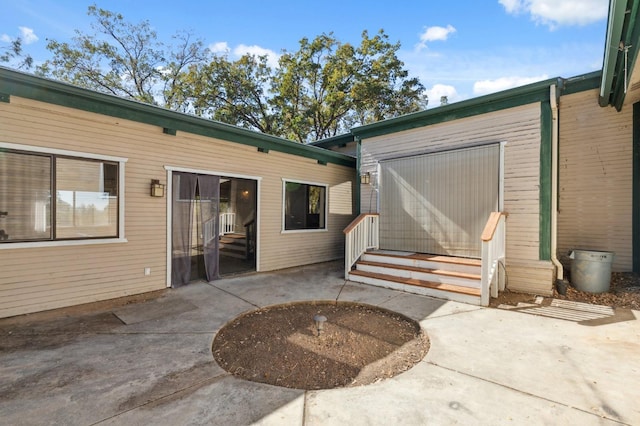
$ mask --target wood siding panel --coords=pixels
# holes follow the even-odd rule
[[[166,184],[167,176],[165,166],[209,171],[224,174],[260,177],[259,270],[266,271],[335,259],[343,256],[344,244],[342,230],[354,217],[351,206],[355,171],[351,168],[334,165],[320,165],[314,160],[277,152],[261,153],[253,147],[181,132],[174,136],[164,134],[161,127],[154,126],[19,98],[12,96],[10,103],[0,103],[0,141],[11,143],[128,158],[125,168],[125,243],[9,249],[0,249],[0,317],[4,317],[124,296],[166,288],[166,224],[167,198],[154,198],[149,196],[150,179],[157,179]],[[328,184],[328,206],[327,231],[282,234],[282,178]],[[151,275],[144,276],[145,267],[151,267]]]
[[[378,161],[421,153],[448,150],[476,144],[496,142],[505,142],[504,199],[504,211],[509,213],[507,224],[507,263],[512,259],[529,260],[538,260],[539,252],[539,187],[540,173],[539,169],[540,149],[540,103],[533,104],[459,120],[367,139],[362,141],[362,170],[376,172]],[[361,205],[369,206],[368,194],[363,191]]]
[[[559,169],[558,258],[569,268],[571,264],[568,253],[575,249],[610,251],[615,252],[612,271],[632,271],[632,108],[626,108],[619,112],[612,108],[600,108],[597,102],[598,91],[589,91],[562,97],[560,102]]]
[[[550,285],[545,286],[541,283],[553,283],[555,280],[555,268],[551,262],[540,261],[538,262],[526,263],[513,262],[506,267],[506,272],[508,281],[507,285],[510,290],[518,292],[547,296],[553,296],[553,287]]]

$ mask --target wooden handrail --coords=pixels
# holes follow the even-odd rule
[[[505,212],[492,212],[489,218],[481,235],[481,239],[486,242],[492,240],[497,228],[500,218],[504,214],[505,218],[509,215]]]
[[[353,220],[343,231],[344,234],[348,234],[350,232],[361,222],[368,216],[379,216],[379,214],[377,213],[362,213]]]

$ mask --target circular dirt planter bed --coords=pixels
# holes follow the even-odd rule
[[[429,340],[418,323],[400,314],[369,305],[344,302],[303,302],[268,307],[247,313],[231,321],[219,331],[213,343],[213,355],[219,365],[227,371],[244,379],[291,388],[312,390],[369,384],[398,374],[409,369],[425,356],[429,348]],[[327,318],[319,337],[314,320],[315,315],[321,315]]]

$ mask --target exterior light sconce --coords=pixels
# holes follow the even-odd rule
[[[152,179],[151,182],[150,191],[150,195],[153,197],[164,197],[164,195],[165,185],[160,183],[160,181],[156,179]]]
[[[370,184],[371,182],[371,176],[370,172],[367,172],[360,175],[361,183],[362,184]]]
[[[247,190],[243,190],[241,193],[241,197],[244,199],[248,199],[249,197],[249,191]]]

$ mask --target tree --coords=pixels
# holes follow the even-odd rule
[[[88,14],[95,18],[94,35],[77,32],[71,43],[50,40],[47,46],[54,57],[38,68],[37,72],[87,88],[149,103],[302,142],[325,138],[346,132],[352,127],[415,111],[426,107],[424,88],[417,79],[409,77],[397,55],[400,43],[391,43],[382,29],[372,38],[364,30],[360,46],[339,42],[331,33],[300,41],[300,49],[294,53],[283,52],[276,68],[270,68],[266,58],[246,54],[234,62],[226,56],[210,55],[199,40],[192,41],[189,33],[177,33],[174,46],[164,46],[147,20],[137,24],[126,23],[122,15],[98,8],[94,5],[88,8]]]
[[[417,79],[407,79],[408,72],[402,68],[404,64],[397,58],[399,43],[391,44],[382,29],[371,39],[367,31],[363,32],[360,47],[341,43],[331,34],[323,34],[310,41],[306,38],[301,40],[299,52],[285,53],[281,58],[273,80],[274,106],[281,116],[284,128],[288,130],[287,136],[302,142],[330,137],[346,132],[353,126],[365,124],[418,110],[426,105],[426,97],[421,96],[425,89]]]
[[[0,47],[0,63],[14,64],[15,68],[20,69],[27,69],[32,67],[33,63],[33,58],[29,55],[24,53],[23,48],[23,42],[21,38],[17,38],[9,41],[6,45]]]
[[[183,78],[186,90],[183,96],[183,102],[188,103],[196,114],[237,126],[253,129],[267,134],[278,135],[282,133],[280,123],[278,118],[272,109],[268,93],[272,77],[272,70],[268,65],[266,56],[258,57],[251,55],[245,55],[236,61],[229,61],[226,56],[214,56],[209,64],[193,65]]]
[[[192,92],[185,96],[195,113],[228,123],[303,142],[334,136],[348,131],[352,127],[418,110],[426,106],[426,98],[422,96],[424,88],[417,79],[410,79],[396,53],[401,45],[388,43],[388,37],[381,31],[371,39],[366,31],[362,34],[362,43],[357,48],[348,43],[342,44],[331,34],[323,34],[312,40],[305,38],[300,41],[300,49],[293,53],[283,52],[276,70],[267,66],[267,58],[247,55],[232,63],[227,57],[214,57],[210,64],[192,67],[184,81],[188,81],[186,87]]]
[[[175,38],[178,42],[178,48],[169,49],[158,41],[156,32],[152,28],[147,20],[135,25],[127,22],[121,14],[100,9],[93,5],[88,7],[88,14],[97,20],[92,26],[95,34],[84,34],[77,31],[72,43],[49,40],[47,47],[55,56],[37,69],[39,73],[95,90],[154,104],[172,104],[178,82],[176,78],[189,64],[203,60],[206,53],[200,41],[190,42],[190,35],[186,33],[178,34]]]

